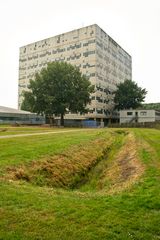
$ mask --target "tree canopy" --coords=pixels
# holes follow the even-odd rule
[[[149,109],[160,110],[160,103],[146,103],[142,105],[143,107],[143,109]]]
[[[119,110],[126,109],[131,109],[129,108],[135,109],[141,106],[141,104],[144,100],[147,93],[146,89],[143,89],[137,85],[138,84],[133,81],[129,80],[125,80],[123,83],[119,83],[117,86],[117,91],[116,89],[114,100],[115,104],[115,108]]]
[[[90,101],[90,95],[93,91],[93,87],[87,77],[83,75],[77,67],[72,65],[65,62],[51,62],[53,63],[48,63],[47,68],[43,68],[40,72],[35,74],[35,79],[30,81],[29,87],[29,91],[24,91],[24,99],[22,104],[21,109],[26,110],[49,116],[51,116],[54,114],[61,117],[61,125],[65,124],[64,123],[64,115],[69,111],[76,113],[78,112],[82,113],[86,113],[86,106]]]

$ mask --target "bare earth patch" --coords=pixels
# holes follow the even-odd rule
[[[142,175],[144,171],[144,165],[140,162],[137,151],[138,147],[134,135],[130,132],[126,137],[126,141],[124,145],[121,149],[118,154],[115,158],[112,165],[108,167],[105,172],[105,179],[108,179],[110,183],[109,190],[106,192],[110,194],[116,193],[129,188],[130,186],[139,180],[139,179]]]

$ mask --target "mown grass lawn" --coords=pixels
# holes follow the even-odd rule
[[[145,170],[142,176],[126,189],[111,194],[104,189],[95,191],[93,187],[95,184],[86,184],[87,188],[73,189],[52,188],[46,186],[40,187],[29,182],[21,181],[7,180],[2,177],[6,175],[6,167],[14,165],[18,166],[24,162],[26,163],[43,158],[49,155],[59,154],[76,145],[84,145],[91,141],[105,136],[107,142],[111,137],[115,137],[113,148],[104,163],[105,168],[108,168],[107,161],[114,162],[114,157],[123,145],[125,136],[120,134],[114,135],[115,130],[106,129],[104,130],[98,130],[70,133],[64,133],[59,135],[37,136],[13,139],[6,139],[0,140],[0,164],[2,176],[0,186],[0,239],[45,239],[68,240],[117,239],[121,240],[130,239],[142,239],[146,240],[155,239],[160,239],[160,139],[160,131],[151,129],[128,129],[127,131],[133,133],[136,139],[140,160],[143,165]],[[91,175],[97,178],[97,174],[93,167]],[[103,160],[98,167],[96,171],[101,171]],[[117,151],[114,145],[117,144]]]
[[[9,165],[16,165],[21,163],[28,162],[34,160],[39,160],[37,159],[43,156],[55,154],[65,150],[67,148],[79,143],[84,143],[89,140],[96,138],[97,134],[97,131],[93,130],[88,130],[82,131],[78,129],[78,132],[74,132],[64,133],[64,129],[60,130],[56,129],[58,130],[52,130],[53,132],[57,131],[57,134],[40,135],[32,136],[24,136],[24,137],[4,139],[0,139],[0,164],[1,170],[4,164],[4,166]],[[42,133],[41,129],[38,130]],[[30,128],[28,132],[30,133]]]
[[[0,136],[12,135],[23,134],[33,133],[50,132],[56,131],[58,132],[63,130],[63,128],[61,129],[62,128],[46,127],[40,127],[36,126],[32,127],[23,126],[17,127],[6,126],[0,125]],[[65,130],[71,130],[66,128],[65,128]]]

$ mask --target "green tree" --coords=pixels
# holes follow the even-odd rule
[[[86,113],[86,106],[90,101],[90,95],[93,91],[93,87],[88,79],[82,74],[78,68],[70,64],[63,62],[52,62],[47,65],[47,68],[43,68],[40,73],[36,73],[34,80],[30,80],[29,89],[30,91],[24,93],[24,100],[21,108],[24,110],[28,110],[51,117],[55,114],[56,116],[60,116],[61,120],[61,125],[64,125],[64,115],[69,111],[76,113],[78,112],[82,113]]]
[[[24,90],[23,95],[24,99],[22,103],[21,108],[22,110],[26,110],[32,112],[34,112],[34,98],[31,92],[25,91]]]
[[[146,103],[142,105],[143,107],[143,109],[149,109],[160,110],[160,103]]]
[[[138,84],[133,81],[129,80],[125,80],[123,83],[119,83],[117,86],[117,91],[116,89],[114,100],[115,104],[115,108],[119,110],[126,109],[131,109],[129,108],[135,109],[141,106],[141,104],[144,100],[147,93],[146,89],[143,89],[137,85]]]

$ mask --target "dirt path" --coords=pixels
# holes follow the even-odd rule
[[[126,142],[119,152],[117,156],[115,158],[113,164],[107,169],[106,174],[106,178],[110,180],[111,184],[108,190],[108,193],[111,194],[115,193],[120,192],[123,190],[127,189],[137,181],[139,181],[139,179],[142,175],[144,171],[144,166],[141,162],[138,156],[138,145],[136,141],[135,136],[131,133],[129,133],[126,139]]]
[[[61,131],[46,132],[32,133],[24,134],[20,134],[10,135],[0,136],[0,139],[4,139],[11,138],[19,137],[34,136],[38,135],[53,134],[57,134],[64,133],[73,132],[86,131],[86,129],[79,129],[77,130],[61,130],[63,131],[59,130]],[[95,130],[93,129],[87,129],[87,131],[90,130]]]

